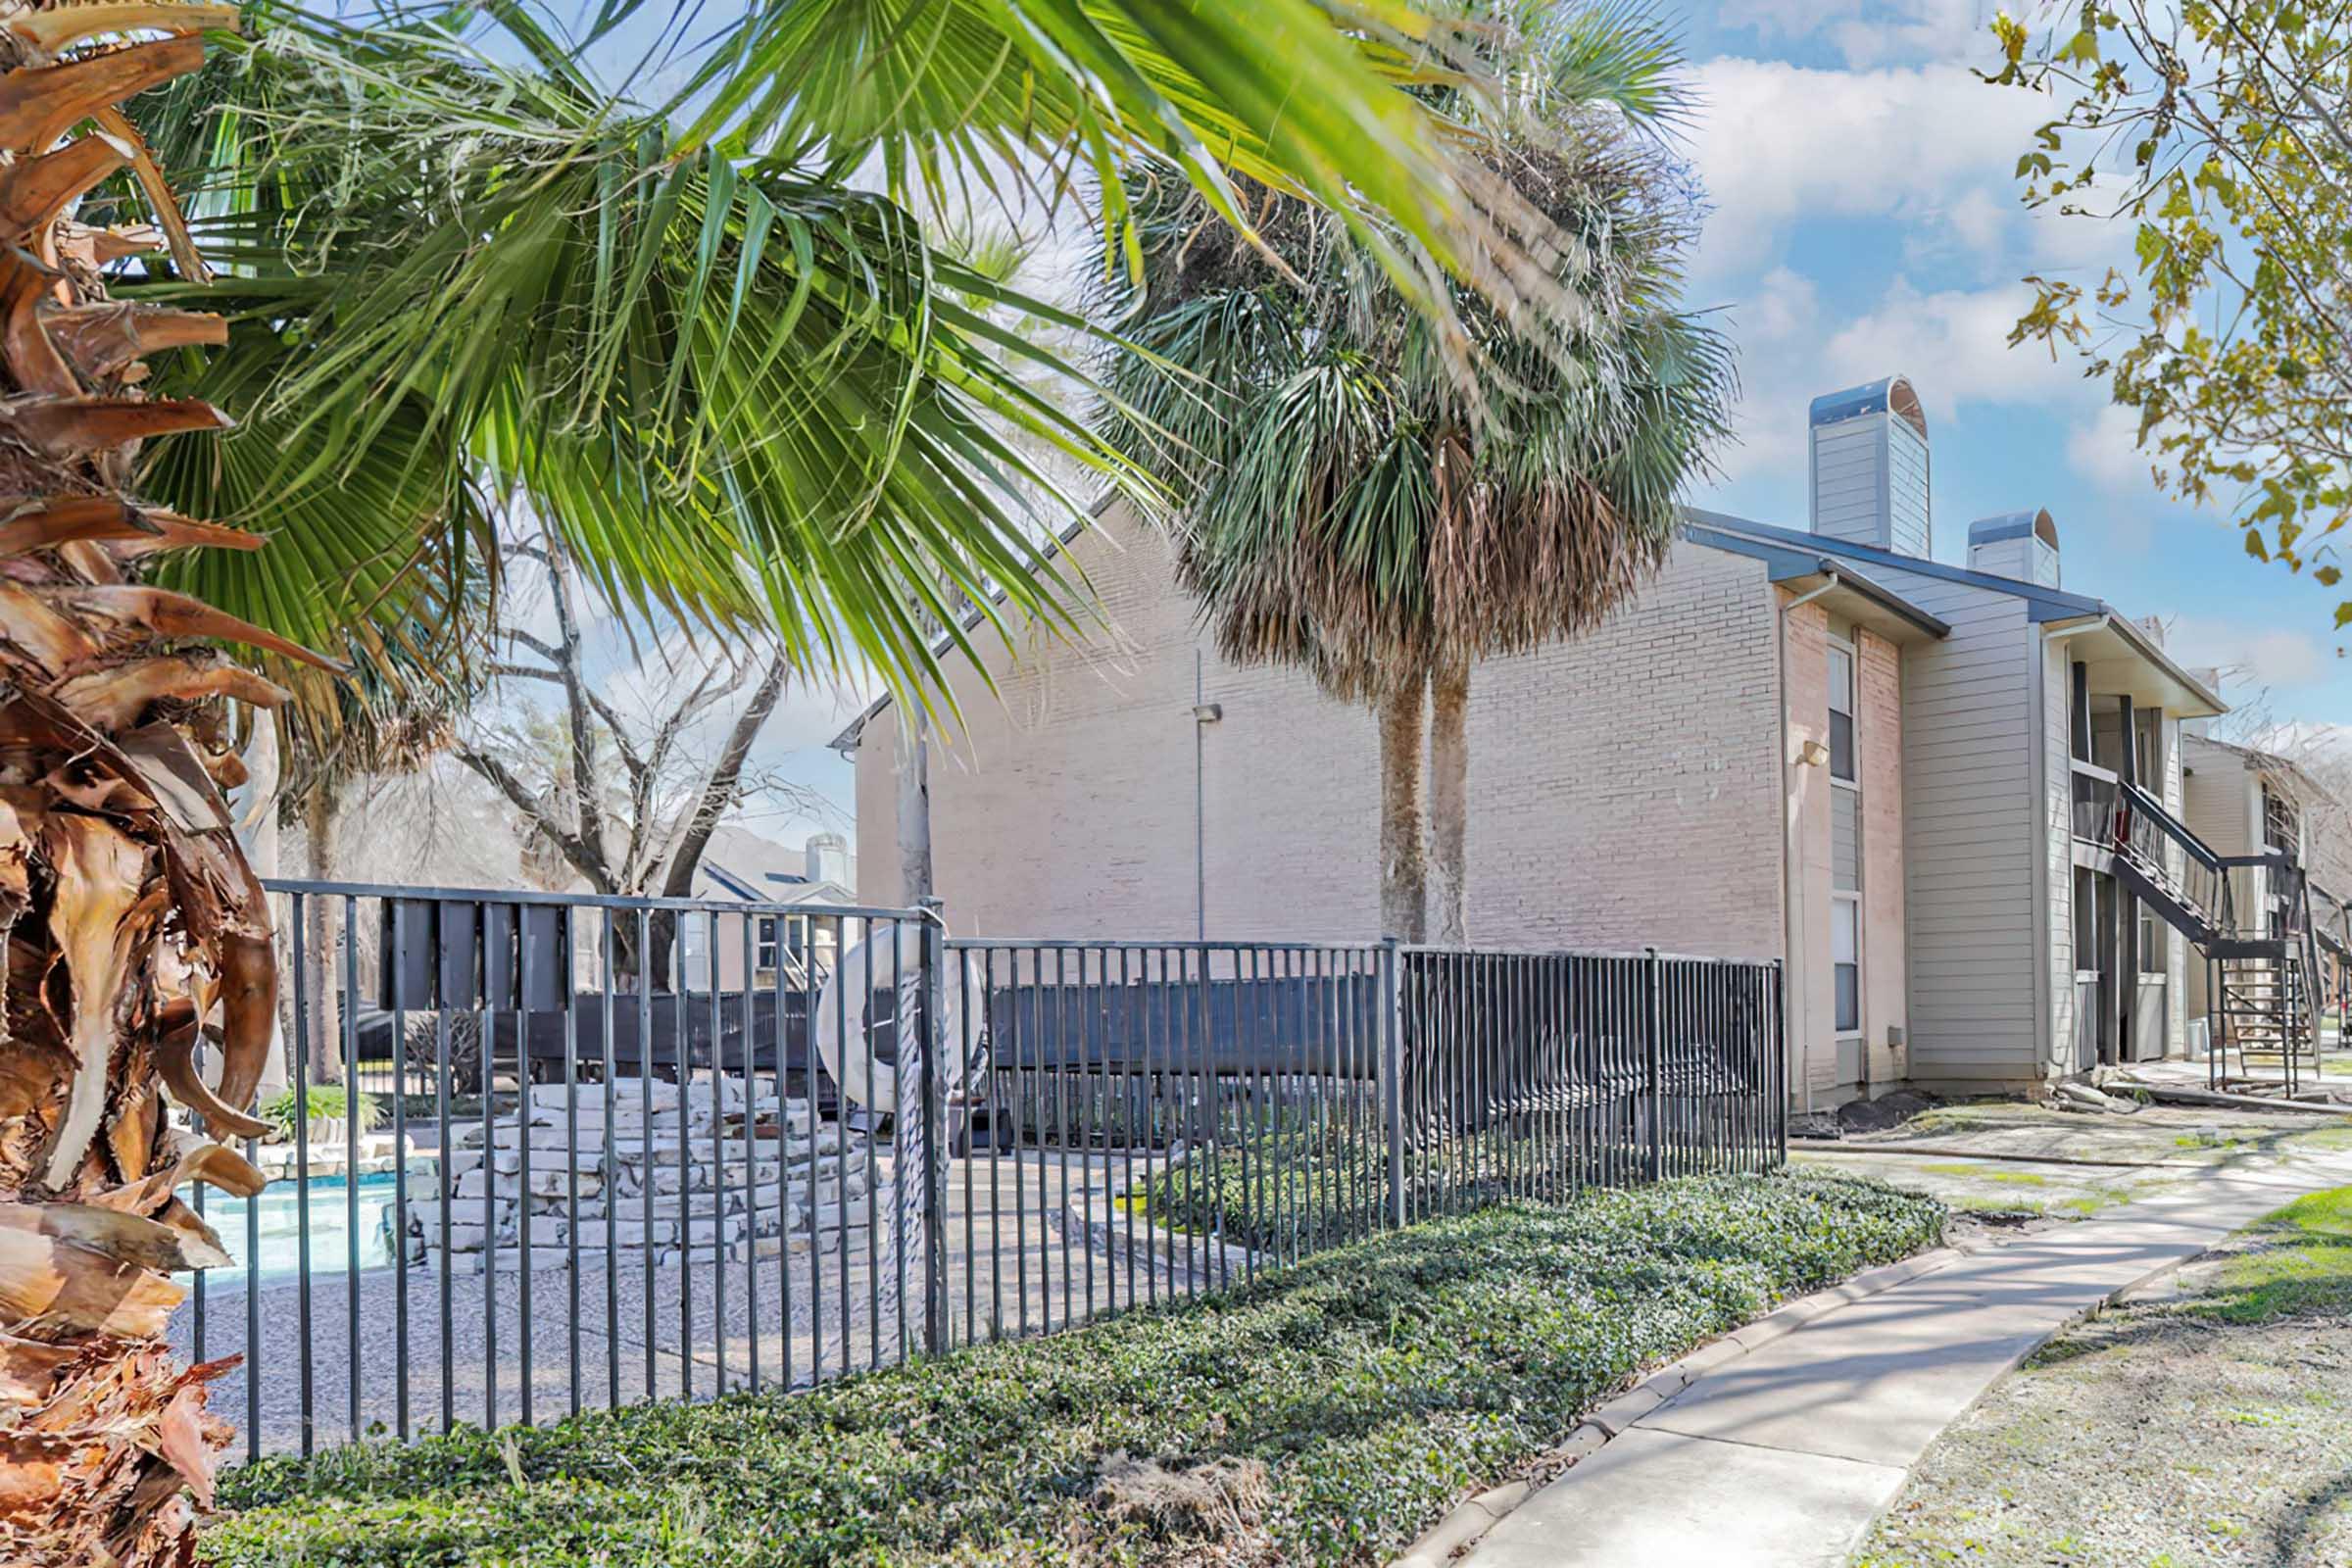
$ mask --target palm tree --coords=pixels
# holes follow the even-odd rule
[[[1426,743],[1442,941],[1464,940],[1465,722],[1471,662],[1586,631],[1656,569],[1675,535],[1677,493],[1725,431],[1733,381],[1727,344],[1676,303],[1681,256],[1694,235],[1695,194],[1655,132],[1681,106],[1679,61],[1669,36],[1638,9],[1520,0],[1480,13],[1490,74],[1511,85],[1498,98],[1444,93],[1445,107],[1478,135],[1487,163],[1563,234],[1553,281],[1577,307],[1540,333],[1454,284],[1452,305],[1475,349],[1476,378],[1467,389],[1446,363],[1432,317],[1409,309],[1345,223],[1290,195],[1253,192],[1248,208],[1271,257],[1215,224],[1196,195],[1147,174],[1129,182],[1145,251],[1142,286],[1110,291],[1101,314],[1140,350],[1114,356],[1104,376],[1115,396],[1100,425],[1112,444],[1138,451],[1179,499],[1178,568],[1229,660],[1300,664],[1333,696],[1377,710],[1381,762],[1381,915],[1388,934],[1422,940],[1428,901],[1421,790]]]
[[[1460,52],[1403,5],[1342,31],[1313,0],[1262,0],[1247,13],[1144,4],[754,4],[676,104],[635,110],[584,78],[521,10],[490,7],[532,51],[528,70],[482,60],[432,19],[377,31],[286,24],[204,67],[206,31],[237,24],[233,6],[127,0],[0,9],[0,929],[8,933],[0,1152],[0,1559],[15,1563],[185,1563],[226,1428],[204,1409],[209,1368],[176,1366],[163,1335],[184,1293],[169,1274],[228,1259],[176,1189],[196,1180],[250,1198],[263,1178],[220,1140],[265,1131],[246,1110],[270,1039],[278,984],[268,905],[221,800],[240,772],[224,703],[328,705],[339,664],[309,650],[424,644],[464,623],[452,571],[481,557],[469,480],[527,494],[613,602],[717,629],[762,622],[804,670],[863,659],[909,691],[938,665],[924,629],[968,604],[1050,610],[1063,599],[1030,518],[1002,501],[1027,472],[1004,426],[1055,442],[1111,482],[1136,483],[1117,454],[1020,387],[960,293],[990,286],[946,265],[894,199],[847,183],[868,158],[924,180],[1024,158],[1054,178],[1154,162],[1230,213],[1237,175],[1351,207],[1345,223],[1401,292],[1446,314],[1421,256],[1475,273],[1497,304],[1549,302],[1524,264],[1545,234],[1396,82]],[[193,449],[143,442],[226,426],[223,405],[248,416],[248,433]],[[199,497],[270,536],[173,511],[170,497]],[[215,642],[241,645],[293,689],[224,659]],[[186,219],[165,171],[202,168]]]

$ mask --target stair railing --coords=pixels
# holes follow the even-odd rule
[[[2152,879],[2169,890],[2216,932],[2228,931],[2232,923],[2230,882],[2220,858],[2147,791],[2129,781],[2118,781],[2114,848],[2137,862]],[[2183,854],[2182,869],[2178,875],[2171,870],[2166,852],[2168,847],[2178,847]]]

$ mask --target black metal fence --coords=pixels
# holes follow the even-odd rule
[[[959,1343],[1056,1331],[1101,1314],[1213,1290],[1379,1230],[1501,1200],[1560,1200],[1583,1188],[1779,1163],[1786,1102],[1779,965],[1654,955],[1529,954],[1367,945],[956,941],[926,912],[288,883],[274,887],[291,956],[284,1136],[248,1152],[282,1178],[252,1201],[198,1199],[241,1267],[200,1275],[174,1328],[193,1357],[245,1356],[215,1401],[242,1427],[247,1454],[555,1415],[638,1399],[807,1384]]]

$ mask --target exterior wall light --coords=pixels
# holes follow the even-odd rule
[[[1824,766],[1830,760],[1830,749],[1823,741],[1809,739],[1803,742],[1799,750],[1798,763],[1805,766]]]

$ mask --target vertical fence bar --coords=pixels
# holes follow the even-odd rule
[[[1788,1153],[1788,1092],[1786,1058],[1786,979],[1784,961],[1776,956],[1772,961],[1770,1022],[1772,1048],[1768,1054],[1774,1065],[1769,1091],[1769,1105],[1773,1121],[1776,1164],[1786,1164]]]
[[[727,1344],[727,1256],[729,1238],[723,1023],[720,996],[720,948],[717,910],[704,910],[704,1007],[710,1026],[710,1079],[711,1192],[707,1250],[711,1264],[714,1380],[715,1392],[723,1396],[729,1387]],[[694,1245],[692,1213],[689,1205],[684,1272],[691,1275],[704,1249]]]
[[[1030,1088],[1026,1057],[1032,1049],[1041,1003],[1037,985],[1038,965],[1032,959],[1030,984],[1023,987],[1020,949],[1007,950],[1007,1014],[1013,1041],[1010,1094],[1012,1102],[1010,1135],[1015,1225],[1014,1248],[1018,1333],[1025,1339],[1030,1333],[1029,1264],[1031,1251],[1024,1149],[1031,1127],[1028,1099]],[[1041,1297],[1045,1294],[1045,1259],[1038,1259]],[[1045,1178],[1041,1164],[1039,1178],[1041,1189]]]
[[[517,1227],[520,1239],[517,1281],[520,1419],[525,1426],[533,1424],[535,1396],[532,1245],[534,1193],[531,1177],[532,1137],[530,1129],[533,1118],[528,1036],[533,974],[531,932],[526,929],[527,906],[517,904],[512,906],[512,933],[516,945],[514,1014],[514,1047],[516,1073],[516,1132],[521,1190],[517,1200]]]
[[[656,1231],[655,1200],[659,1179],[659,1163],[653,1135],[659,1119],[655,1110],[654,984],[656,962],[650,910],[642,906],[634,911],[635,1004],[641,1118],[640,1137],[640,1220],[645,1265],[642,1271],[643,1321],[645,1328],[645,1390],[648,1400],[658,1397],[659,1333],[656,1261],[661,1253],[661,1240]],[[681,1082],[678,1120],[683,1123],[683,1086]],[[682,1058],[673,1044],[673,1065]]]
[[[848,1095],[837,1082],[835,1105],[836,1132],[835,1174],[836,1212],[838,1220],[836,1251],[838,1293],[836,1305],[840,1331],[840,1372],[847,1376],[853,1364],[853,1303],[850,1269],[849,1187],[851,1111]],[[851,989],[851,970],[845,926],[837,970],[841,982],[836,988],[841,1060],[846,1074],[854,1048],[849,1029],[848,995]],[[870,922],[862,928],[859,949],[866,965],[864,994],[855,1011],[862,1033],[870,1041],[870,1031],[865,1026],[871,1010],[871,963],[872,932]]]
[[[1378,987],[1383,1022],[1379,1032],[1381,1113],[1386,1159],[1387,1201],[1385,1219],[1390,1228],[1401,1228],[1408,1222],[1404,1154],[1403,1046],[1400,1027],[1398,942],[1394,936],[1385,939],[1378,953]]]
[[[363,1435],[362,1387],[361,1286],[359,1194],[363,1116],[359,1076],[357,900],[347,893],[341,901],[343,970],[339,1013],[343,1038],[344,1136],[344,1178],[346,1232],[346,1363],[351,1442],[358,1443]]]
[[[920,943],[920,979],[916,1006],[916,1025],[919,1044],[919,1099],[924,1136],[921,1145],[922,1215],[924,1231],[923,1289],[925,1305],[923,1341],[926,1353],[937,1356],[949,1348],[949,1310],[946,1249],[946,1191],[942,1145],[945,1140],[942,1058],[948,1045],[939,1026],[942,1019],[939,989],[942,933],[937,900],[927,900],[918,932]],[[897,1180],[907,1180],[907,1173],[897,1172]]]
[[[964,1312],[963,1342],[967,1345],[977,1343],[976,1298],[978,1256],[976,1242],[975,1169],[977,1165],[976,1120],[978,1101],[975,1073],[985,1079],[993,1076],[987,1056],[971,1049],[970,1042],[976,1038],[994,1048],[986,1029],[985,998],[974,1001],[967,953],[946,944],[943,925],[942,946],[948,962],[952,963],[958,1000],[949,1049],[955,1053],[956,1070],[952,1093],[960,1095],[962,1116],[960,1150],[962,1188]]]
[[[441,946],[450,937],[443,920],[445,906],[435,905],[433,977],[437,1171],[438,1240],[437,1256],[439,1378],[442,1433],[452,1432],[456,1423],[453,1280],[454,1187],[453,1090],[451,1055],[453,994],[449,960]]]
[[[693,1095],[694,1086],[685,944],[688,918],[673,912],[668,915],[673,1031],[674,1070],[679,1090],[677,1152],[676,1256],[679,1270],[679,1340],[677,1352],[681,1398],[692,1399],[694,1341],[692,1303],[693,1295],[692,1198],[694,1185],[691,1168]]]
[[[893,1133],[907,1115],[909,1100],[920,1101],[922,1085],[910,1085],[905,1068],[908,1059],[903,1035],[907,1020],[904,1004],[906,976],[903,921],[891,921],[894,1063]],[[906,1233],[904,1200],[893,1204],[891,1231],[895,1284],[896,1352],[903,1361],[909,1351],[906,1253],[911,1239]],[[906,1170],[895,1149],[892,1166],[894,1187],[902,1187],[925,1173]],[[870,1229],[875,1222],[879,1188],[870,1179],[866,1197]],[[917,1039],[927,1064],[930,1056],[928,1039]],[[874,1270],[880,1272],[880,1258],[868,1249]],[[871,1169],[873,1145],[878,1139],[878,1126],[868,1146]],[[928,954],[918,953],[916,960],[919,970]],[[906,1141],[901,1136],[896,1142],[902,1151]],[[918,973],[918,989],[928,976]],[[930,1127],[927,1120],[923,1128],[927,1142]],[[921,1003],[918,996],[916,1012],[919,1020]]]
[[[748,1364],[751,1389],[756,1394],[761,1389],[760,1272],[761,1164],[757,1144],[760,1099],[756,1069],[757,1051],[756,1001],[759,992],[757,933],[760,915],[747,908],[740,921],[742,971],[741,989],[742,1065],[744,1089],[744,1119],[743,1123],[745,1297]],[[779,949],[774,957],[781,962],[779,930]]]
[[[1645,949],[1644,963],[1645,1015],[1642,1039],[1648,1108],[1645,1165],[1646,1177],[1654,1183],[1663,1173],[1662,1038],[1664,1025],[1661,964],[1656,949]]]
[[[565,1128],[564,1148],[566,1164],[564,1186],[565,1219],[567,1402],[569,1415],[577,1416],[581,1409],[581,1309],[579,1185],[580,1178],[577,1008],[571,1005],[572,979],[568,921],[558,922],[565,944],[558,964],[562,1010],[559,1037],[564,1049],[563,1076]],[[523,1036],[527,1062],[529,998],[526,992]]]
[[[1001,1018],[997,1010],[996,949],[984,949],[981,1004],[985,1012],[989,1051],[985,1070],[988,1098],[989,1155],[988,1176],[991,1309],[989,1338],[992,1344],[1002,1339],[1005,1315],[1003,1292],[1003,1158],[1005,1131],[1001,1096],[1006,1037],[1016,1006],[1008,1002]],[[976,1273],[976,1257],[970,1265]]]
[[[859,1051],[869,1097],[865,1112],[864,1162],[865,1267],[867,1288],[866,1333],[869,1368],[880,1366],[881,1277],[882,1273],[876,1208],[878,1119],[872,1102],[876,1080],[876,1058],[874,1054],[873,978],[875,933],[869,921],[861,947],[863,983],[860,998]],[[839,1211],[842,1253],[846,1283],[853,1216],[848,1147],[845,1136]],[[898,985],[894,969],[892,1013],[895,1025]],[[899,926],[895,919],[891,923],[894,942]],[[848,1114],[845,1104],[843,1120],[846,1131]]]
[[[805,1027],[814,1022],[814,942],[806,920],[796,926],[794,915],[779,913],[773,917],[775,962],[770,977],[777,1134],[776,1168],[776,1229],[780,1338],[780,1382],[785,1391],[793,1388],[795,1336],[791,1261],[794,1233],[790,1177],[793,1141],[793,1112],[790,1092],[790,1057],[786,986],[788,977],[797,974],[805,997],[803,1015]],[[804,1036],[804,1072],[812,1073],[815,1066]],[[813,1142],[814,1123],[811,1115],[810,1137]]]
[[[1069,1095],[1071,1074],[1069,1060],[1070,999],[1067,987],[1066,950],[1058,946],[1053,948],[1054,974],[1053,997],[1054,1020],[1051,1033],[1053,1057],[1052,1087],[1055,1163],[1058,1170],[1058,1207],[1043,1216],[1049,1247],[1059,1242],[1063,1327],[1067,1329],[1079,1320],[1073,1308],[1075,1276],[1069,1232],[1061,1221],[1068,1210],[1070,1168]]]
[[[497,1147],[494,1131],[496,1020],[492,971],[494,958],[490,946],[490,906],[486,903],[476,906],[477,924],[483,944],[480,1004],[480,1077],[483,1176],[482,1210],[485,1240],[481,1255],[484,1286],[484,1428],[497,1427],[497,1258],[498,1227],[496,1180]],[[518,1162],[527,1161],[527,1138],[518,1153]]]
[[[395,1434],[404,1445],[411,1437],[410,1219],[408,1202],[409,1152],[407,1117],[408,1066],[406,966],[409,922],[398,906],[384,905],[389,911],[392,971],[396,982],[389,1003],[391,1046],[396,1068],[393,1101],[393,1153],[395,1177],[393,1197],[396,1415]],[[438,1154],[445,1168],[449,1152],[444,1147]]]
[[[602,1095],[602,1139],[599,1170],[606,1244],[606,1289],[605,1317],[609,1408],[616,1408],[620,1401],[620,1327],[618,1319],[618,1206],[620,1200],[616,1106],[617,1085],[614,1041],[614,961],[617,933],[612,909],[603,910],[598,955],[600,1006],[600,1064]],[[649,1261],[652,1254],[649,1238],[641,1252]]]
[[[1081,949],[1079,953],[1079,983],[1076,999],[1079,1026],[1079,1067],[1074,1082],[1074,1098],[1078,1106],[1079,1129],[1075,1135],[1083,1158],[1081,1203],[1093,1186],[1094,1145],[1102,1093],[1101,1058],[1096,1049],[1102,972],[1106,964],[1106,949]],[[1097,1295],[1096,1248],[1091,1243],[1091,1207],[1075,1216],[1079,1227],[1073,1232],[1071,1211],[1065,1200],[1063,1220],[1065,1244],[1085,1246],[1086,1316],[1091,1317],[1102,1307]],[[1087,976],[1091,959],[1099,981],[1090,992]],[[1064,1168],[1066,1174],[1070,1152],[1065,1142]]]
[[[314,1367],[310,1242],[309,1085],[308,1064],[317,1020],[311,1011],[309,965],[307,959],[307,910],[305,895],[298,893],[291,897],[292,944],[296,1024],[292,1070],[295,1110],[296,1198],[298,1276],[297,1280],[300,1449],[307,1458],[314,1450]]]

